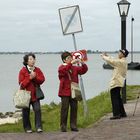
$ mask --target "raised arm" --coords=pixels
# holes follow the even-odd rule
[[[85,63],[81,63],[81,66],[77,66],[78,74],[83,75],[81,74],[85,74],[88,70],[88,68],[86,64]]]
[[[107,56],[103,54],[101,55],[103,59],[104,60],[113,67],[115,67],[121,64],[121,60],[120,59],[114,58],[112,57],[107,55]]]

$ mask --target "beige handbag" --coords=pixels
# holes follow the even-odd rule
[[[31,98],[31,91],[24,90],[18,89],[15,93],[13,99],[14,104],[16,108],[29,108],[29,106]]]
[[[78,100],[76,101],[81,101],[82,99],[81,91],[78,83],[74,82],[72,82],[71,78],[69,73],[68,73],[70,81],[71,81],[71,98]]]
[[[81,101],[82,99],[81,91],[79,86],[78,83],[75,82],[71,82],[71,96],[72,98],[78,100],[76,101]]]

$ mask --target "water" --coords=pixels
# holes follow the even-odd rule
[[[0,112],[13,111],[15,110],[13,103],[13,95],[16,89],[18,89],[18,75],[19,71],[22,67],[23,55],[19,54],[17,55],[14,54],[10,55],[0,55],[0,75],[1,79],[0,84]],[[108,84],[111,77],[112,70],[103,70],[102,66],[104,62],[99,55],[100,54],[89,54],[88,56],[88,60],[87,64],[89,68],[88,72],[84,75],[82,76],[83,78],[84,85],[87,99],[91,98],[97,95],[102,91],[104,91],[108,89]],[[60,55],[56,54],[45,54],[41,55],[36,55],[37,58],[36,65],[40,67],[44,74],[46,78],[45,82],[42,86],[46,98],[40,102],[43,104],[47,103],[48,104],[53,101],[57,103],[61,102],[60,101],[60,98],[58,96],[58,89],[59,83],[57,70],[59,65],[62,63],[60,57]],[[140,71],[130,71],[129,69],[127,77],[127,84],[135,85],[135,84],[139,85],[140,84],[140,80],[139,75],[140,75]],[[140,54],[134,54],[134,58],[135,62],[139,62],[140,58]],[[127,59],[130,61],[130,58]]]

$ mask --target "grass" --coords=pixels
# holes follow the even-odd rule
[[[88,127],[92,125],[96,122],[103,116],[108,113],[111,112],[111,105],[110,96],[109,92],[102,92],[101,94],[91,99],[87,100],[88,112],[86,119],[85,117],[84,119],[83,104],[81,101],[78,105],[78,127],[80,128],[84,128]],[[43,130],[48,132],[51,131],[57,131],[61,128],[59,127],[60,117],[60,105],[55,105],[57,104],[53,103],[50,105],[43,105],[42,108],[42,116]],[[0,128],[0,132],[24,132],[22,125],[22,120],[15,124],[9,124],[1,125]],[[127,100],[131,100],[136,99],[138,95],[140,92],[140,86],[136,85],[132,86],[127,86]],[[31,113],[31,122],[33,130],[35,130],[34,121],[34,113]],[[69,127],[69,118],[68,120],[68,129]]]
[[[127,86],[127,98],[128,102],[129,100],[133,100],[137,98],[138,95],[140,95],[140,85],[135,85],[131,86]]]

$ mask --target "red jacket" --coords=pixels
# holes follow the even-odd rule
[[[45,80],[45,78],[41,70],[37,67],[35,67],[34,72],[36,72],[36,78],[32,81],[31,79],[30,81],[30,76],[27,69],[25,68],[27,67],[24,67],[20,70],[19,75],[19,84],[22,86],[20,87],[29,91],[31,91],[31,101],[36,101],[37,99],[35,93],[36,86],[35,88],[35,86],[36,84],[41,85]]]
[[[71,82],[69,78],[68,73],[70,74],[71,78],[72,81],[77,83],[79,82],[78,79],[78,74],[81,75],[86,73],[88,69],[87,65],[86,64],[82,64],[82,66],[74,66],[71,64],[64,65],[64,64],[60,66],[58,70],[58,76],[60,81],[59,90],[58,96],[71,96],[71,89],[70,84]]]

